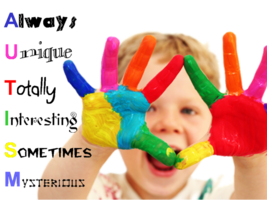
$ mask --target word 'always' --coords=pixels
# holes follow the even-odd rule
[[[76,16],[59,16],[59,15],[48,17],[34,16],[30,16],[24,17],[22,13],[18,13],[18,19],[17,17],[15,13],[16,12],[8,12],[5,19],[4,23],[1,28],[9,28],[11,24],[14,28],[20,29],[24,27],[28,29],[52,28],[54,28],[54,32],[63,32],[66,28],[71,29],[76,29],[78,22],[78,17]]]

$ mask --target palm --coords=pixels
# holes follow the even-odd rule
[[[212,114],[213,118],[211,129],[210,131],[211,135],[209,140],[214,149],[214,154],[226,156],[244,156],[257,154],[262,152],[266,150],[266,137],[262,136],[267,135],[267,131],[266,127],[267,123],[267,115],[263,106],[262,103],[255,101],[254,99],[243,94],[239,96],[232,96],[228,95],[221,99],[215,102],[212,106],[210,110]]]
[[[180,153],[176,166],[179,168],[183,169],[190,166],[211,155],[234,156],[249,156],[267,151],[267,131],[266,127],[267,121],[267,115],[265,107],[261,100],[267,85],[267,47],[265,47],[263,57],[260,65],[251,84],[247,90],[243,91],[239,64],[236,47],[236,36],[232,33],[226,33],[223,39],[224,45],[224,62],[226,78],[227,94],[220,93],[210,82],[201,71],[192,56],[186,56],[184,66],[194,86],[204,101],[210,108],[213,119],[210,132],[210,136],[208,141],[198,143]],[[195,155],[190,158],[188,156],[184,159],[186,154]]]
[[[89,142],[90,141],[101,146],[118,147],[121,149],[132,149],[131,145],[134,139],[138,137],[138,134],[144,135],[146,133],[140,130],[145,127],[145,116],[146,112],[150,105],[146,99],[142,92],[128,90],[127,87],[120,85],[117,90],[110,90],[104,94],[103,92],[97,93],[89,94],[84,101],[83,119],[83,123],[88,131]],[[89,134],[91,133],[99,133],[97,134]],[[148,131],[146,134],[150,134]],[[105,101],[102,103],[98,102]]]
[[[175,152],[163,141],[151,134],[145,123],[145,114],[151,103],[159,97],[174,79],[183,65],[183,56],[175,56],[167,66],[155,77],[154,77],[142,91],[137,91],[137,86],[144,72],[146,66],[153,51],[156,41],[154,37],[150,36],[146,36],[142,42],[138,50],[132,59],[128,67],[123,80],[123,84],[119,86],[117,83],[117,58],[119,43],[118,39],[114,38],[108,38],[105,48],[102,60],[101,81],[101,92],[95,92],[95,89],[90,86],[78,72],[74,64],[70,61],[64,62],[64,70],[68,80],[83,100],[83,114],[82,118],[83,124],[83,135],[90,143],[105,147],[112,147],[122,149],[128,149],[137,148],[145,151],[166,165],[173,166],[175,159]]]

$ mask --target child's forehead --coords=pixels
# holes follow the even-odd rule
[[[144,88],[149,82],[151,80],[162,70],[164,69],[164,67],[169,63],[167,62],[165,63],[157,61],[163,56],[160,54],[156,54],[152,56],[151,57],[143,75],[141,80],[139,84],[139,88]],[[169,87],[170,88],[177,87],[175,88],[185,86],[189,88],[187,89],[194,89],[194,87],[191,81],[184,68],[184,66]]]
[[[187,99],[184,101],[187,101],[191,99],[195,99],[200,96],[199,95],[195,89],[187,73],[186,72],[184,66],[179,73],[175,78],[173,81],[165,91],[160,97],[158,100],[166,101],[164,100],[170,98],[175,99],[179,98],[180,101],[183,101],[183,99]],[[137,88],[140,89],[144,89],[149,82],[159,73],[160,73],[169,62],[170,61],[163,62],[159,62],[159,59],[164,58],[165,55],[162,53],[154,53],[150,58],[142,77],[139,83]],[[121,83],[119,84],[122,84],[122,80]],[[164,79],[161,80],[164,81]]]
[[[161,97],[161,99],[166,100],[171,100],[178,101],[179,103],[183,102],[202,101],[201,97],[195,89],[186,72],[183,68],[171,84],[166,90]]]

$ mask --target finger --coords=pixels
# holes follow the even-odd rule
[[[92,93],[96,90],[94,88],[90,86],[80,74],[72,61],[68,60],[64,62],[63,67],[64,71],[68,81],[76,91],[79,95],[80,97],[84,97],[87,94]]]
[[[141,128],[137,134],[137,136],[132,142],[131,146],[132,148],[136,148],[147,152],[148,153],[153,157],[162,163],[168,166],[173,166],[176,158],[176,155],[174,151],[170,148],[168,144],[152,134],[147,127],[145,123]]]
[[[161,95],[167,88],[172,82],[180,71],[182,69],[184,61],[183,56],[179,55],[177,55],[173,57],[173,58],[164,69],[155,76],[146,86],[142,91],[142,92],[148,101],[150,103],[151,103],[161,96]]]
[[[217,90],[217,89],[208,79],[200,69],[197,64],[195,60],[192,55],[188,55],[184,57],[184,65],[185,69],[191,80],[195,88],[204,101],[208,106],[208,107],[212,107],[210,106],[219,99],[223,98],[224,96],[224,94],[223,94]]]
[[[266,89],[267,83],[267,45],[264,49],[264,50],[261,62],[253,79],[249,87],[244,93],[248,96],[250,96],[260,100],[260,102]]]
[[[102,59],[101,79],[101,87],[100,91],[106,92],[109,90],[116,90],[118,86],[117,80],[118,74],[117,70],[118,62],[118,55],[119,45],[120,43],[118,39],[114,37],[109,37],[106,42],[106,43]]]
[[[239,62],[237,53],[236,42],[236,37],[233,33],[229,32],[224,35],[223,40],[224,63],[225,71],[226,82],[226,86],[228,90],[228,94],[231,95],[235,95],[237,96],[243,93],[241,76],[240,71]]]
[[[175,166],[176,168],[181,170],[189,167],[201,161],[201,160],[214,154],[214,151],[212,145],[208,142],[210,141],[206,141],[204,142],[200,142],[183,150],[178,154],[175,162]]]
[[[154,48],[156,44],[156,40],[154,36],[148,35],[149,36],[145,36],[139,48],[133,57],[127,69],[123,80],[123,84],[124,86],[128,86],[129,89],[135,91],[137,90],[138,83],[139,83],[141,79],[145,69],[153,52]]]

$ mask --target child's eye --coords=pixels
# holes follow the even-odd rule
[[[184,113],[191,115],[195,114],[195,111],[189,108],[185,108],[181,111]],[[147,111],[148,112],[152,111],[151,110],[151,107],[153,111],[153,108],[155,112],[155,108],[152,106],[150,106]]]
[[[150,106],[147,111],[148,113],[150,110],[150,108],[156,109],[154,107]]]
[[[192,115],[196,114],[197,113],[193,110],[189,108],[184,108],[184,110],[183,108],[181,112],[185,114]]]

